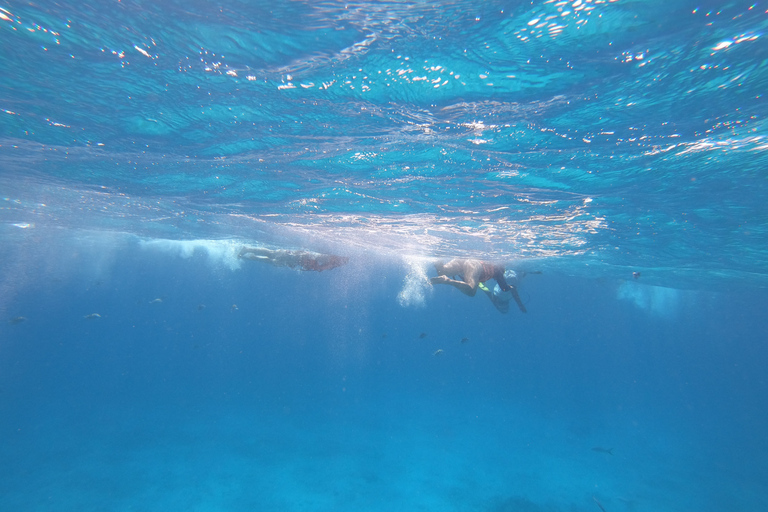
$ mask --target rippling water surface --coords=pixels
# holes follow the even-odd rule
[[[214,511],[707,512],[768,510],[768,384],[765,377],[768,287],[768,43],[768,5],[759,2],[660,0],[467,1],[203,0],[0,0],[0,510],[111,510]],[[430,286],[431,259],[457,256],[502,261],[521,272],[520,295],[527,310],[500,314],[480,291],[471,299],[448,286]],[[299,272],[237,258],[243,244],[327,252],[350,258],[347,265],[323,272]]]
[[[705,285],[718,276],[766,282],[766,140],[764,91],[768,85],[765,7],[745,3],[576,0],[572,2],[158,2],[6,3],[0,12],[2,133],[0,152],[6,233],[10,224],[113,230],[165,238],[237,238],[298,243],[342,242],[372,250],[430,255],[480,255],[502,259],[573,257],[549,262],[578,274],[589,263],[598,273],[625,272],[627,268],[653,270],[660,281]]]

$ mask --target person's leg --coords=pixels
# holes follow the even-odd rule
[[[274,251],[265,248],[259,247],[249,247],[245,246],[241,248],[237,256],[241,258],[254,259],[267,259],[271,258]]]
[[[255,259],[259,258],[258,254],[259,248],[243,246],[240,250],[238,254],[238,258]]]
[[[497,297],[491,291],[485,293],[489,298],[498,311],[503,314],[507,314],[509,310],[509,301],[502,300]]]
[[[274,250],[261,247],[244,247],[239,251],[238,257],[253,260],[257,260],[269,262],[276,265],[282,265],[279,263],[282,253],[287,252],[283,250]]]
[[[472,260],[454,259],[445,264],[437,262],[435,266],[439,276],[430,279],[431,284],[448,284],[458,289],[463,293],[469,296],[475,296],[479,282],[479,278],[483,270],[482,263],[477,260]],[[455,275],[461,275],[463,280],[456,280],[449,277]]]
[[[463,293],[469,296],[474,296],[476,292],[476,287],[474,288],[468,284],[463,281],[456,280],[452,279],[445,275],[441,275],[430,279],[431,284],[447,284],[453,286],[458,289]]]
[[[467,260],[457,259],[453,259],[446,263],[443,263],[440,261],[435,262],[434,265],[438,275],[445,275],[452,276],[464,273],[464,267]]]
[[[479,280],[483,272],[483,264],[478,260],[466,260],[464,266],[464,270],[462,274],[463,278],[463,282],[467,285],[468,289],[459,288],[464,293],[471,296],[474,296],[478,287],[480,281]]]

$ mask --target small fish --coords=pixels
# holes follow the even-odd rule
[[[633,273],[633,277],[634,279],[638,279],[641,275],[641,273],[636,271],[634,272]]]
[[[150,303],[148,304],[161,303],[164,301],[160,298],[157,298],[148,302]]]
[[[427,333],[426,332],[422,332],[421,334],[420,332],[419,338],[422,339],[426,338],[427,337]]]
[[[437,349],[433,354],[433,356],[438,356],[444,353],[443,349]]]
[[[97,313],[94,313],[86,315],[82,318],[89,319],[101,318],[101,315]]]
[[[199,312],[200,311],[201,311],[205,309],[206,307],[206,305],[204,304],[199,304],[197,308]]]
[[[612,448],[608,449],[607,449],[600,447],[593,447],[592,450],[593,451],[606,454],[613,455],[612,451],[613,449]]]
[[[231,307],[231,311],[237,311],[239,309],[237,305],[235,304],[234,303]]]
[[[461,339],[461,343],[465,343],[469,341],[469,338],[468,337],[464,337]]]
[[[8,323],[15,325],[23,322],[27,320],[27,318],[22,316],[18,316],[12,318],[8,320]]]

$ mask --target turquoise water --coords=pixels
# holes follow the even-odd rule
[[[764,510],[768,505],[768,385],[765,378],[768,286],[768,143],[765,116],[768,4],[731,2],[639,1],[427,2],[0,2],[0,476],[0,510],[246,510],[677,511]],[[491,259],[528,274],[519,285],[528,312],[499,313],[481,292],[470,299],[451,287],[429,285],[435,258]],[[318,251],[350,257],[347,265],[317,274],[236,258],[242,245]]]

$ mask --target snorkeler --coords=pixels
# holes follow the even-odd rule
[[[504,275],[505,279],[510,288],[504,292],[497,283],[491,291],[483,282],[477,286],[486,294],[498,311],[504,314],[508,313],[510,300],[514,299],[520,309],[524,313],[527,311],[518,294],[517,289],[519,282],[526,274],[525,272],[516,273],[514,270],[505,270]]]
[[[480,284],[492,279],[496,281],[501,292],[510,293],[523,313],[527,312],[525,307],[520,298],[515,287],[507,283],[505,276],[505,270],[504,266],[473,259],[453,259],[447,263],[437,262],[433,263],[439,275],[430,279],[431,284],[447,284],[455,287],[468,296],[474,296]],[[454,279],[448,276],[459,276],[461,280]]]
[[[349,258],[335,255],[331,255],[301,250],[295,251],[280,249],[270,249],[262,247],[243,247],[238,254],[238,258],[242,258],[270,263],[273,265],[287,267],[304,271],[315,271],[320,272],[345,265],[349,260]]]

